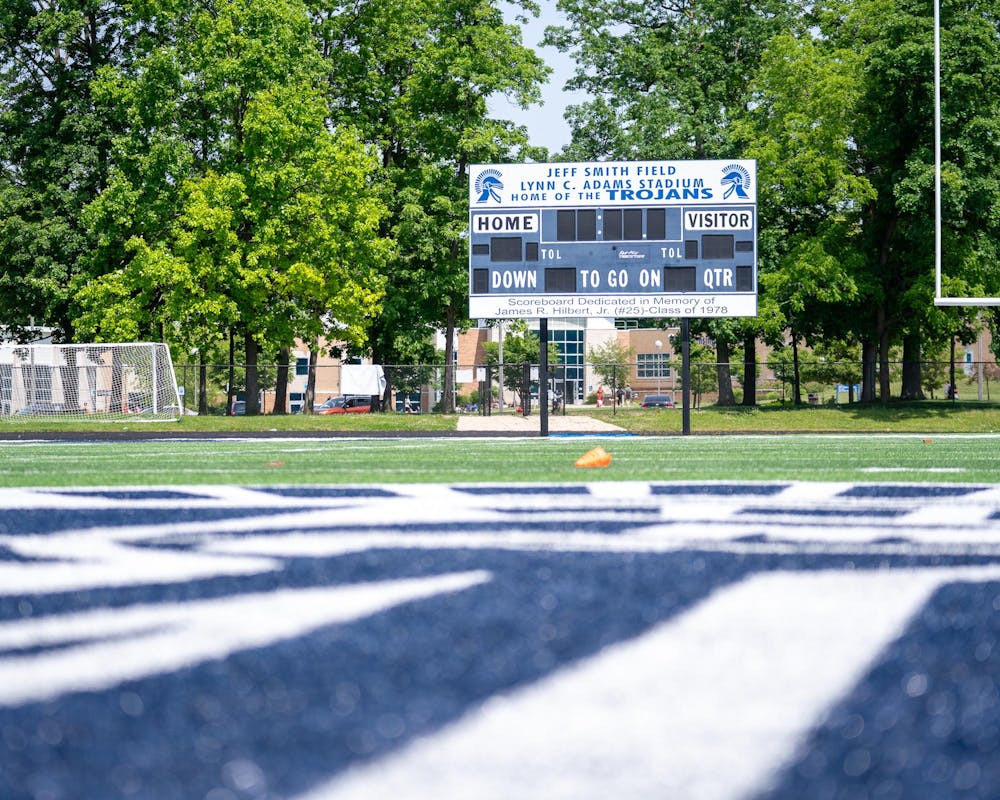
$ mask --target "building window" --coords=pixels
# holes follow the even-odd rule
[[[637,354],[637,376],[639,379],[650,378],[664,378],[670,376],[669,359],[669,353],[648,353],[648,354]]]
[[[549,366],[555,384],[562,392],[564,385],[567,402],[582,402],[584,398],[584,331],[580,329],[550,329],[548,332],[549,342],[555,344],[560,354],[559,362]],[[538,334],[537,330],[533,333]]]
[[[308,375],[309,359],[307,358],[296,358],[295,371],[295,376],[304,376]]]

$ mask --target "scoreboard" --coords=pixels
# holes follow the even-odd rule
[[[602,316],[611,317],[732,317],[757,315],[757,246],[756,161],[723,160],[473,165],[470,172],[469,251],[470,317],[481,318]]]

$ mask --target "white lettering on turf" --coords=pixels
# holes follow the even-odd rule
[[[0,623],[0,651],[52,647],[59,649],[21,655],[8,655],[0,661],[0,706],[47,700],[68,692],[106,689],[124,681],[164,673],[212,660],[219,660],[234,652],[300,636],[324,626],[343,623],[398,605],[442,593],[457,592],[488,581],[491,577],[483,570],[424,578],[309,589],[286,590],[178,604],[143,605]]]
[[[824,712],[862,677],[878,656],[938,587],[952,581],[1000,580],[1000,567],[881,571],[833,571],[759,574],[718,592],[683,615],[634,640],[612,646],[600,654],[526,688],[493,699],[441,733],[419,740],[398,754],[361,767],[302,796],[298,800],[368,800],[373,797],[405,797],[409,800],[475,799],[480,800],[597,800],[646,797],[733,800],[761,791]]]

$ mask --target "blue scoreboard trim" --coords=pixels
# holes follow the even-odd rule
[[[757,315],[757,239],[756,162],[752,160],[476,164],[470,168],[469,261],[470,316],[480,318],[601,316],[606,317],[736,317]]]

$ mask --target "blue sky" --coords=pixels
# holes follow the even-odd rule
[[[496,98],[489,104],[494,114],[527,126],[531,144],[548,147],[551,152],[557,152],[570,141],[570,130],[562,116],[567,105],[578,103],[587,98],[584,92],[565,92],[562,87],[572,74],[574,65],[571,59],[553,48],[539,46],[546,26],[560,24],[564,21],[556,6],[556,0],[539,0],[542,14],[523,27],[523,42],[525,46],[533,48],[553,70],[548,84],[542,88],[543,105],[536,105],[527,110],[520,109],[501,98]],[[513,22],[513,13],[508,13],[508,19]]]

